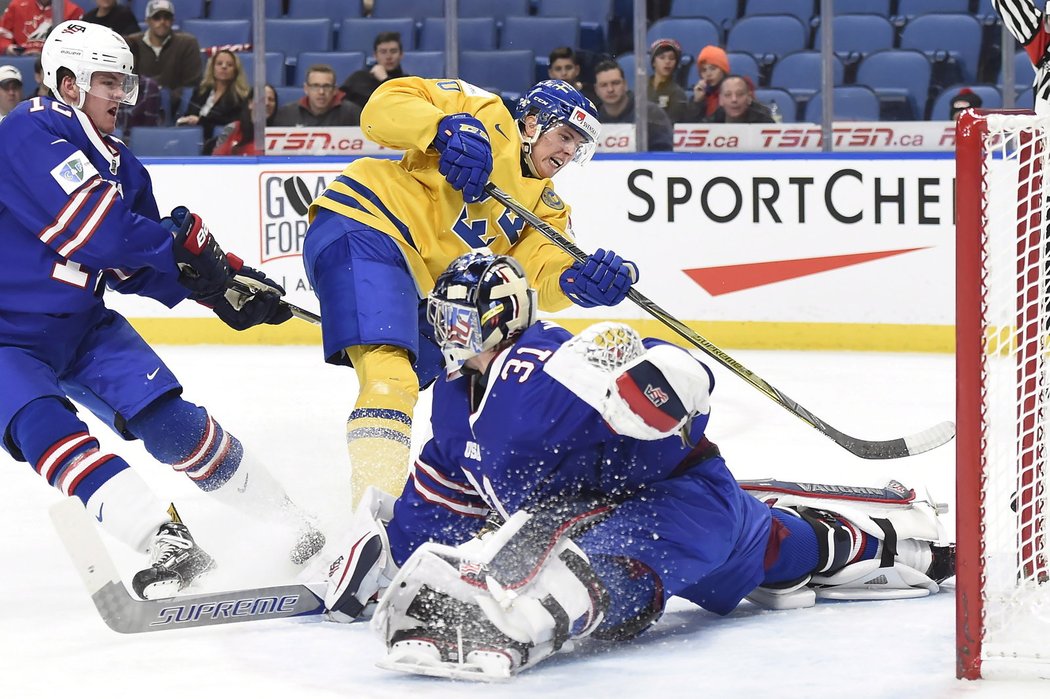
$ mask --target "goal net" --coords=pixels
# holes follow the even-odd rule
[[[1050,170],[1050,119],[1018,112],[965,113],[957,125],[956,159],[957,281],[957,606],[957,675],[964,678],[1050,678],[1050,599],[1048,535],[1048,422],[1050,418],[1050,212]]]

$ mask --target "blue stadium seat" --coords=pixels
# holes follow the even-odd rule
[[[888,18],[890,15],[890,0],[833,0],[833,11],[836,16],[851,14],[876,14]]]
[[[457,9],[459,17],[463,18],[476,17],[493,17],[500,25],[507,16],[528,16],[530,11],[530,0],[459,0]]]
[[[209,0],[209,5],[207,17],[213,19],[229,20],[234,19],[250,19],[253,15],[254,0]],[[276,18],[281,16],[282,10],[282,0],[264,0],[264,15],[268,18]],[[176,21],[182,16],[185,0],[177,0],[176,5]],[[143,7],[148,0],[139,0]],[[142,14],[136,11],[136,17],[141,18]]]
[[[282,86],[286,83],[285,66],[285,55],[279,52],[267,51],[264,58],[265,66],[265,82],[275,86]],[[244,69],[245,75],[249,85],[254,85],[254,53],[250,51],[237,54]]]
[[[131,148],[137,157],[178,157],[197,156],[201,155],[203,143],[203,130],[202,126],[158,127],[146,127],[140,126],[133,129]]]
[[[411,17],[418,21],[428,17],[437,17],[444,16],[445,0],[379,0],[373,3],[372,18],[394,18]]]
[[[279,108],[288,104],[295,103],[305,97],[305,93],[302,84],[294,86],[276,87],[277,103]]]
[[[721,46],[722,42],[720,29],[711,20],[696,18],[666,18],[655,21],[648,29],[646,35],[646,50],[656,39],[669,38],[677,40],[683,49],[683,56],[695,56],[707,45]]]
[[[750,16],[772,14],[781,14],[793,16],[808,24],[814,15],[814,0],[747,0],[743,14],[745,17]]]
[[[288,0],[288,10],[284,17],[294,19],[327,18],[332,22],[333,31],[339,32],[343,18],[349,9],[347,0]]]
[[[180,99],[177,104],[173,104],[172,97],[172,91],[168,88],[160,87],[160,96],[163,124],[167,126],[174,126],[175,120],[179,117],[183,115],[190,97],[190,90],[181,90]]]
[[[551,51],[555,48],[566,46],[579,47],[580,27],[579,20],[573,17],[528,17],[512,16],[505,19],[499,41],[501,50],[528,50],[534,54],[533,76],[529,86],[535,83],[537,78],[546,78],[548,58]],[[462,70],[462,60],[460,66]]]
[[[924,52],[934,63],[945,60],[949,56],[957,61],[963,82],[975,82],[982,39],[982,28],[980,22],[970,14],[929,14],[916,17],[907,23],[901,33],[899,46],[903,49],[914,49]]]
[[[885,111],[889,120],[919,120],[923,119],[930,86],[931,68],[929,61],[922,52],[908,49],[891,49],[870,54],[861,61],[858,68],[855,82],[872,88],[886,107]]]
[[[1018,50],[1014,56],[1014,77],[1015,89],[1018,93],[1023,90],[1030,90],[1034,82],[1035,75],[1035,71],[1030,59],[1024,50]],[[1001,67],[997,77],[997,83],[1000,88],[1004,88],[1003,77],[1003,72]]]
[[[750,53],[738,52],[728,52],[729,65],[731,74],[750,77],[756,87],[759,85],[760,75],[760,68],[756,59]],[[689,84],[690,87],[695,84],[699,77],[695,70],[690,76],[691,81]]]
[[[333,35],[332,24],[329,19],[291,19],[280,18],[265,20],[265,41],[268,49],[285,53],[287,65],[294,65],[300,53],[308,51],[331,51],[333,47]]]
[[[756,88],[754,95],[754,99],[770,107],[775,103],[779,114],[783,123],[793,123],[797,121],[798,117],[798,106],[795,100],[789,92],[785,90],[777,88]]]
[[[354,72],[362,69],[366,62],[366,54],[362,52],[335,52],[307,51],[299,54],[296,66],[294,79],[291,84],[299,86],[306,82],[306,71],[313,64],[326,64],[332,67],[336,75],[336,83],[341,84]]]
[[[613,0],[538,0],[537,15],[541,17],[576,17],[580,23],[580,41],[573,48],[605,53],[610,27],[610,23],[613,19]]]
[[[413,51],[402,54],[401,66],[405,74],[419,76],[425,78],[441,78],[446,76],[445,63],[445,56],[443,51]]]
[[[888,18],[874,14],[852,14],[848,15],[836,16],[832,19],[833,50],[844,60],[856,62],[868,54],[876,51],[894,48],[896,30]],[[813,41],[813,48],[819,51],[822,45],[822,27],[818,24]]]
[[[974,85],[956,84],[945,88],[935,100],[930,112],[930,120],[950,120],[950,111],[952,98],[963,88],[968,88],[978,95],[982,101],[981,108],[990,109],[997,109],[1002,107],[1002,96],[997,87],[986,85]]]
[[[781,57],[773,67],[770,79],[770,87],[782,88],[790,92],[797,102],[802,102],[811,98],[822,86],[822,56],[820,51],[801,51]],[[844,77],[844,67],[840,59],[835,57],[832,64],[833,85],[841,85]]]
[[[496,51],[461,51],[459,57],[459,73],[461,78],[474,85],[500,93],[507,100],[516,100],[535,83],[535,54],[530,50],[512,50],[504,49]]]
[[[898,0],[896,14],[900,17],[908,18],[937,13],[970,13],[970,0]],[[982,0],[981,4],[985,4],[987,0]]]
[[[1015,108],[1034,110],[1034,89],[1029,87],[1018,94],[1015,101]]]
[[[833,87],[833,121],[878,121],[880,117],[880,101],[876,94],[869,88],[862,85],[848,85]],[[819,92],[807,103],[803,121],[822,123],[823,94]]]
[[[34,72],[34,67],[38,56],[32,55],[12,56],[4,55],[0,57],[0,65],[10,65],[18,70],[22,75],[23,95],[28,96],[36,91],[38,84]]]
[[[497,40],[496,21],[492,18],[479,18],[462,18],[458,20],[458,46],[460,50],[495,50],[497,46]],[[446,20],[442,17],[430,17],[424,19],[420,29],[417,49],[421,51],[445,51],[445,44]]]
[[[414,50],[416,46],[415,27],[414,20],[408,17],[376,19],[372,18],[346,17],[342,22],[335,50],[342,51],[362,51],[370,56],[374,53],[373,46],[376,35],[385,32],[397,32],[401,35],[402,47],[404,51]]]
[[[773,63],[781,56],[803,50],[807,47],[809,29],[798,18],[787,15],[761,15],[752,17],[744,17],[731,27],[728,34],[725,47],[727,51],[742,51],[751,53],[763,64],[768,65]]]
[[[616,61],[623,71],[627,87],[630,91],[634,89],[635,57],[633,53],[627,53],[617,56]]]
[[[189,19],[181,22],[182,30],[196,37],[201,48],[216,46],[243,44],[251,43],[251,21],[246,19],[226,20],[198,19]]]
[[[668,17],[703,17],[712,21],[724,33],[736,20],[738,16],[738,0],[672,0]]]

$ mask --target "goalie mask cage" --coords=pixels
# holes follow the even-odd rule
[[[981,111],[964,113],[957,125],[956,156],[957,293],[956,297],[957,445],[957,676],[961,678],[1050,678],[1050,584],[1048,580],[1048,449],[1050,410],[1050,242],[1048,198],[1050,194],[1050,120],[1021,111]]]

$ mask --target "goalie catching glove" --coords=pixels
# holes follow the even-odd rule
[[[199,216],[190,212],[185,206],[179,206],[172,210],[171,215],[161,220],[160,224],[174,235],[174,256],[180,272],[179,282],[191,291],[189,298],[211,308],[222,321],[235,330],[244,330],[260,324],[280,324],[292,318],[291,311],[280,301],[285,292],[282,287],[259,271],[245,265],[239,257],[230,253],[224,253]],[[251,293],[228,288],[233,278],[249,287]]]

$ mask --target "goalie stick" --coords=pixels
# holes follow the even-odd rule
[[[323,597],[324,585],[311,586],[297,584],[239,590],[217,593],[184,595],[160,600],[140,600],[131,595],[122,581],[115,564],[89,515],[76,498],[67,497],[50,508],[50,515],[57,532],[85,585],[102,620],[114,631],[128,634],[320,614],[324,611]]]
[[[632,287],[627,295],[634,303],[689,342],[793,414],[856,456],[867,459],[888,459],[904,457],[928,451],[947,443],[955,436],[955,424],[950,421],[945,421],[927,429],[904,437],[881,441],[863,440],[846,434],[828,424],[801,405],[751,371],[715,345],[674,317]],[[578,261],[585,261],[589,256],[559,232],[497,187],[490,181],[485,187],[485,191],[496,200]]]

